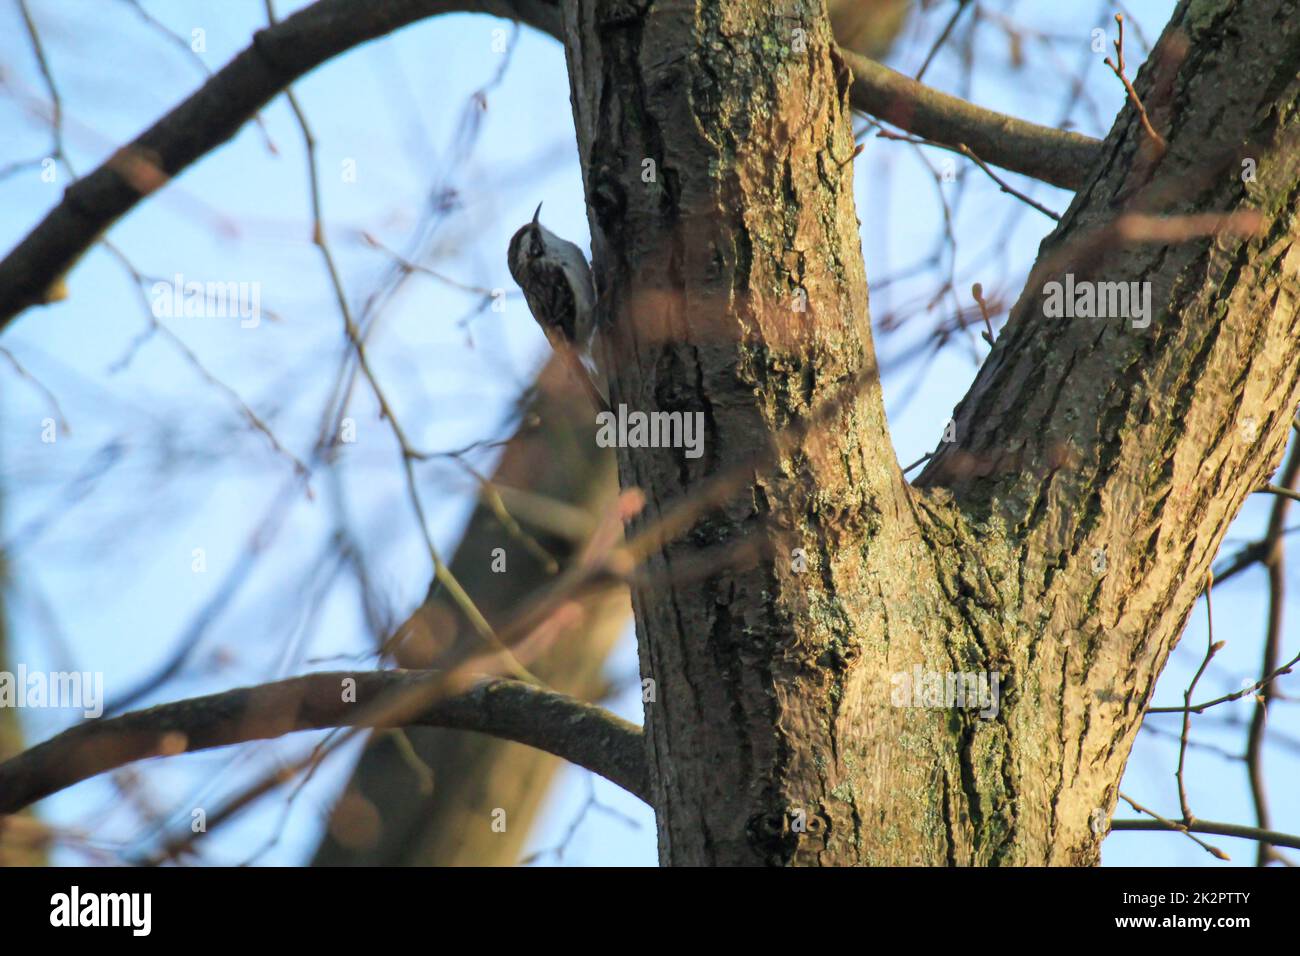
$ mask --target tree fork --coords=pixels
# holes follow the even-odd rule
[[[658,684],[645,724],[662,862],[726,864],[1092,864],[1143,711],[1229,521],[1279,459],[1300,384],[1296,323],[1297,69],[1300,41],[1294,5],[1181,4],[1135,84],[1169,148],[1153,160],[1134,110],[1126,106],[957,417],[958,437],[909,489],[895,466],[876,382],[742,494],[650,559],[664,579],[695,550],[760,537],[769,557],[748,567],[719,567],[704,580],[633,592],[643,673]],[[640,7],[583,0],[566,8],[565,37],[613,399],[644,410],[702,411],[707,426],[704,457],[694,462],[669,449],[620,451],[620,480],[647,493],[647,520],[709,476],[833,401],[874,364],[852,186],[848,80],[817,2],[763,10],[736,0]],[[1090,279],[1152,283],[1156,321],[1143,333],[1116,322],[1044,320],[1041,285],[1073,264]],[[919,666],[925,674],[980,673],[1001,681],[997,712],[894,705],[895,677]],[[1191,211],[1257,214],[1262,230],[1174,236],[1163,219],[1159,245],[1115,224],[1124,209],[1165,217]],[[1234,164],[1241,142],[1257,143],[1261,176],[1247,189]],[[1238,413],[1258,416],[1260,441],[1237,448],[1227,436]],[[1217,471],[1203,487],[1174,494],[1206,462]]]

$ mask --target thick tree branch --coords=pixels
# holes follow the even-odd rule
[[[299,77],[337,55],[427,17],[449,12],[480,12],[514,19],[559,38],[561,0],[386,0],[377,4],[352,0],[321,0],[255,35],[252,44],[167,115],[66,192],[61,202],[0,262],[0,331],[29,306],[61,300],[65,296],[64,277],[97,239],[144,198],[229,139],[267,103]],[[913,133],[955,148],[964,145],[989,163],[1068,188],[1077,187],[1099,153],[1099,142],[1078,134],[1051,129],[986,110],[934,90],[845,49],[840,53],[855,75],[850,94],[853,106]]]
[[[850,95],[853,107],[917,135],[959,149],[963,145],[985,162],[1068,189],[1078,189],[1100,157],[1101,143],[1088,136],[1043,126],[992,111],[933,89],[876,62],[843,49],[839,52],[854,74]]]
[[[475,731],[536,747],[597,773],[648,802],[648,792],[641,729],[596,706],[514,680],[489,678],[462,692],[431,700],[444,676],[433,671],[324,672],[167,704],[113,718],[82,723],[0,765],[0,813],[13,813],[40,799],[90,777],[137,760],[278,737],[291,732],[349,726],[426,726]],[[355,681],[355,695],[345,701],[346,681]]]

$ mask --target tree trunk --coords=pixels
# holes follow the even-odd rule
[[[645,5],[579,0],[566,7],[566,45],[601,305],[601,348],[616,406],[704,415],[703,457],[668,448],[621,448],[620,481],[646,492],[645,522],[822,410],[807,436],[752,472],[742,491],[650,557],[651,586],[633,588],[643,674],[657,683],[645,721],[662,861],[675,864],[1093,864],[1100,854],[1095,810],[1108,815],[1144,709],[1232,516],[1280,460],[1299,390],[1297,198],[1300,193],[1300,22],[1295,3],[1182,2],[1135,84],[1169,148],[1159,155],[1130,105],[1119,115],[1098,167],[1044,247],[1039,265],[956,418],[957,434],[911,487],[896,466],[875,374],[852,176],[847,72],[833,48],[822,3],[802,0],[777,8],[734,0]],[[1151,283],[1151,323],[1044,316],[1044,283],[1072,272],[1077,280]],[[1261,231],[1137,245],[1134,219],[1095,233],[1121,213],[1258,212]],[[926,674],[972,673],[1000,681],[996,714],[917,705],[899,675]],[[703,549],[728,554],[758,539],[769,558],[683,575]],[[1241,157],[1257,161],[1257,180],[1243,184]]]

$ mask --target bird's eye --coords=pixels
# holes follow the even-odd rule
[[[529,237],[528,246],[528,253],[531,258],[539,258],[543,253],[543,245],[539,234],[535,232],[531,232]]]

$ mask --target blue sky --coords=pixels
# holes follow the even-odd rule
[[[0,360],[0,477],[13,581],[6,600],[17,658],[37,666],[103,671],[111,697],[152,672],[229,574],[269,512],[284,522],[177,680],[152,700],[173,699],[294,673],[308,666],[350,666],[365,648],[365,623],[346,573],[317,595],[334,493],[317,479],[315,501],[290,491],[292,464],[247,424],[229,394],[205,380],[162,335],[136,342],[149,325],[132,279],[110,253],[98,248],[70,276],[68,301],[26,314],[0,341],[55,396],[72,429],[53,444],[39,442],[40,422],[51,414],[49,399]],[[513,289],[503,258],[509,235],[544,200],[547,226],[585,246],[587,233],[562,51],[554,41],[522,29],[507,63],[493,44],[514,34],[507,22],[460,14],[423,23],[345,55],[294,85],[317,138],[327,230],[354,308],[382,286],[390,262],[362,237],[408,252],[429,207],[451,204],[421,245],[439,270],[470,286]],[[235,391],[297,456],[308,456],[343,341],[339,316],[311,236],[306,155],[283,96],[262,112],[266,132],[251,125],[113,228],[109,238],[145,275],[259,283],[267,318],[254,330],[223,319],[178,320],[168,325],[212,375]],[[483,296],[415,276],[396,293],[376,324],[370,352],[402,423],[420,449],[450,449],[497,434],[513,400],[545,355],[545,343],[517,296],[500,312],[482,309]],[[959,339],[927,364],[895,362],[952,312],[953,299],[923,308],[947,268],[886,283],[932,252],[943,216],[932,175],[910,146],[870,139],[855,172],[874,323],[895,310],[912,313],[898,332],[877,335],[898,459],[907,464],[934,446],[984,352],[974,335]],[[68,152],[77,171],[88,171],[203,82],[200,69],[124,4],[92,0],[30,0],[64,104]],[[956,56],[939,56],[926,81],[985,105],[1054,125],[1066,117],[1067,71],[1087,63],[1085,103],[1067,114],[1076,129],[1104,136],[1124,91],[1088,46],[1110,8],[1090,1],[991,7],[1047,36],[1026,41],[1027,66],[1013,69],[1010,37],[985,25],[971,81]],[[388,607],[400,615],[420,601],[428,581],[428,559],[410,514],[393,444],[364,388],[350,406],[360,428],[338,484]],[[954,285],[963,299],[973,281],[1013,297],[1051,222],[974,174],[938,187],[954,206]],[[651,865],[656,858],[652,814],[599,779],[593,789],[602,806],[569,830],[589,794],[585,772],[567,768],[531,841],[537,851],[567,840],[564,856],[542,855],[538,864]],[[277,747],[201,754],[140,766],[141,798],[183,826],[191,806],[213,801],[286,755],[302,755],[318,738],[303,734]],[[0,4],[0,164],[48,155],[51,140],[40,110],[49,100],[13,3]],[[1256,670],[1266,608],[1262,572],[1254,570],[1215,593],[1216,637],[1229,642],[1200,686],[1209,696],[1235,689]],[[179,35],[205,30],[204,65],[218,69],[265,23],[261,0],[169,0],[144,6]],[[78,786],[42,805],[48,820],[93,831],[105,843],[142,839],[138,815],[105,778]],[[1244,768],[1208,750],[1189,752],[1194,811],[1209,820],[1252,821]],[[295,864],[311,851],[347,767],[330,763],[297,797],[279,838],[258,861]],[[444,553],[454,548],[474,491],[459,469],[432,462],[419,471],[430,530]],[[1175,815],[1176,741],[1142,733],[1122,787],[1145,805]],[[45,183],[33,169],[0,181],[0,244],[9,249],[58,199],[68,180]],[[1220,864],[1178,835],[1113,833],[1103,846],[1105,864]],[[282,802],[272,802],[212,834],[204,850],[215,863],[245,860],[278,830]],[[1300,831],[1297,750],[1279,742],[1266,752],[1276,829]],[[1204,648],[1203,603],[1160,683],[1156,703],[1176,703]],[[892,65],[913,72],[949,10],[944,3],[906,35]],[[1262,531],[1270,502],[1254,498],[1232,530],[1225,552]],[[1153,41],[1174,4],[1155,0],[1125,6]],[[637,661],[630,628],[608,669],[620,686],[633,686]],[[28,735],[41,740],[71,720],[67,712],[25,712]],[[1202,724],[1197,739],[1240,751],[1243,730]],[[1277,738],[1300,736],[1294,704],[1278,703],[1271,720]],[[1070,195],[1007,175],[1047,206],[1063,211]],[[639,695],[628,690],[610,705],[639,722]],[[1240,864],[1254,859],[1251,845],[1216,839]],[[469,97],[506,69],[479,109]],[[1237,703],[1216,713],[1248,721],[1249,704]],[[1126,53],[1134,70],[1144,51],[1135,32]],[[194,548],[203,548],[207,571],[193,571]],[[937,170],[947,154],[925,154]]]

